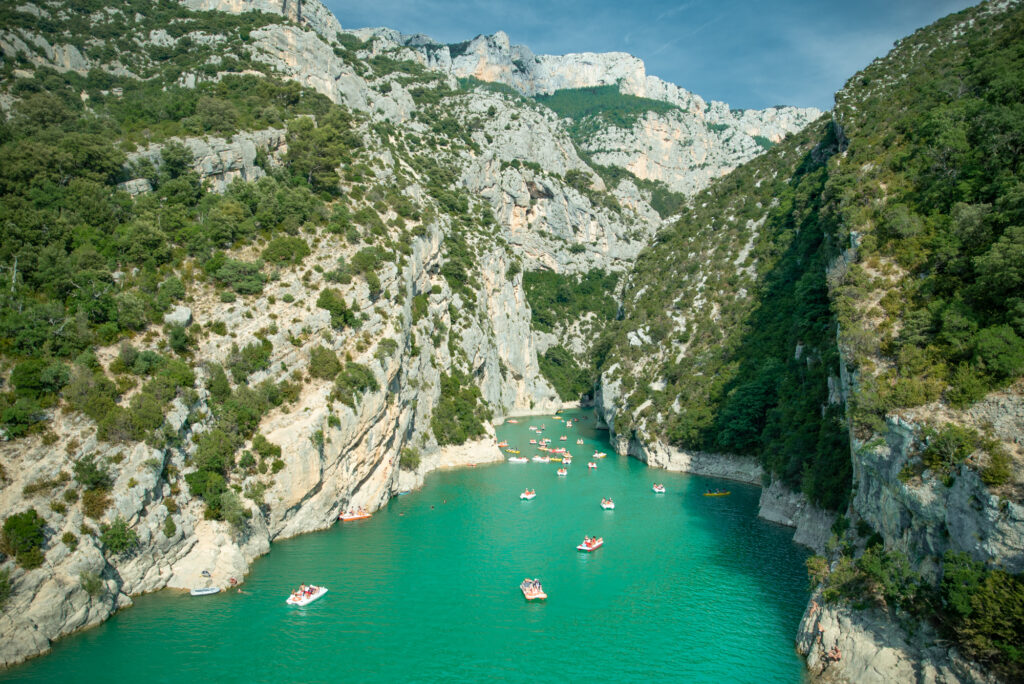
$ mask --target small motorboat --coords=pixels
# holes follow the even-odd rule
[[[602,509],[609,510],[613,510],[616,506],[611,498],[606,499],[602,499],[601,504]]]
[[[588,464],[588,468],[591,469],[595,469],[597,468],[597,464],[594,462],[589,462]]]
[[[553,453],[563,454],[567,453],[566,449],[561,447],[559,448],[549,450]]]
[[[702,495],[711,497],[718,496],[726,496],[731,494],[731,491],[723,490],[712,490],[714,491],[709,490]]]
[[[595,452],[592,457],[595,458],[604,458],[607,456],[607,452]]]
[[[537,444],[537,440],[533,439],[530,439],[529,442],[531,444]]]
[[[531,459],[535,462],[542,463],[546,463],[550,462],[550,458],[545,456],[537,455]]]
[[[568,437],[565,435],[563,435],[559,437],[560,441],[567,441]]]
[[[576,444],[578,445],[582,445],[584,444],[584,440],[581,438],[576,440]]]
[[[655,493],[665,494],[665,486],[662,484],[654,484],[652,488]]]
[[[220,592],[220,587],[213,586],[213,587],[194,588],[190,590],[190,596],[203,596],[215,594]]]
[[[538,579],[525,578],[519,587],[523,593],[525,598],[530,601],[535,600],[543,600],[547,598],[547,594],[544,592],[540,582]]]
[[[571,419],[567,421],[566,422],[566,426],[567,428],[571,428],[572,426],[572,421]]]
[[[537,496],[535,490],[531,489],[526,489],[520,496],[521,500],[526,500],[528,501],[533,499]]]
[[[515,456],[508,458],[508,463],[526,463],[530,460],[525,457],[520,457]]]
[[[557,471],[557,475],[563,477],[567,475],[567,469],[565,468],[559,468]]]
[[[572,460],[572,456],[566,455],[561,460],[563,464],[571,464]]]
[[[518,420],[514,419],[509,419],[507,422],[514,424],[518,424],[519,422]]]
[[[498,442],[497,446],[500,448],[504,448],[509,446],[507,441],[500,441],[502,442]]]
[[[372,514],[361,509],[356,511],[349,510],[351,511],[342,512],[339,516],[339,520],[344,521],[351,521],[371,518]]]
[[[288,605],[304,606],[318,599],[328,592],[326,587],[312,585],[308,586],[303,585],[300,589],[292,593],[286,601]]]
[[[595,538],[585,537],[584,541],[576,547],[580,551],[591,552],[599,548],[603,545],[603,537]]]

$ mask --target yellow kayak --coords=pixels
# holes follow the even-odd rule
[[[732,493],[729,491],[722,492],[706,492],[702,495],[709,497],[720,496],[726,496]]]

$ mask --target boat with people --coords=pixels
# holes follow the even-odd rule
[[[560,468],[556,471],[558,476],[562,476],[563,477],[567,475],[567,469],[563,467],[564,468]]]
[[[571,428],[572,426],[572,421],[571,419],[566,421],[566,426],[567,428]]]
[[[543,600],[547,598],[547,595],[544,591],[540,582],[538,579],[525,578],[519,587],[527,601],[538,600]]]
[[[581,438],[580,438],[576,440],[576,444],[578,445],[582,445],[584,444],[584,440]]]
[[[531,459],[535,462],[542,463],[546,463],[550,462],[550,458],[545,456],[536,455]]]
[[[711,497],[716,496],[726,496],[731,494],[731,491],[718,489],[711,490],[709,489],[702,495]]]
[[[508,463],[526,463],[530,460],[527,457],[513,456],[508,458]]]
[[[215,594],[220,592],[220,587],[213,586],[211,587],[194,588],[190,590],[190,596],[203,596]]]
[[[586,552],[591,552],[603,546],[603,537],[593,537],[585,536],[584,541],[576,547],[578,550]]]
[[[535,439],[531,439],[530,438],[529,443],[535,445],[537,444],[537,440]]]
[[[662,484],[653,484],[652,488],[655,493],[665,494],[665,486]]]
[[[591,469],[595,469],[597,468],[597,464],[594,462],[589,462],[588,464],[588,468]]]
[[[306,585],[302,584],[299,589],[293,592],[285,602],[290,605],[305,606],[320,598],[329,590],[324,586]]]
[[[607,454],[606,452],[601,452],[595,451],[595,452],[592,457],[593,458],[604,458],[608,455]]]
[[[520,498],[523,500],[531,500],[535,498],[536,494],[535,490],[531,489],[527,489],[521,493]]]
[[[350,509],[339,514],[339,520],[344,521],[351,521],[371,518],[372,514],[361,508],[359,509]]]
[[[514,424],[518,424],[519,422],[518,420],[514,419],[509,419],[507,422]]]
[[[565,435],[563,435],[559,437],[560,441],[567,441],[568,437]]]
[[[615,508],[615,504],[611,498],[602,498],[601,505],[602,509],[608,510],[612,510]]]
[[[504,448],[509,446],[509,445],[507,441],[501,441],[496,445],[500,448]]]
[[[508,453],[515,454],[519,454],[520,452],[519,450],[508,448],[510,449],[506,449],[507,454]]]
[[[571,464],[572,460],[572,458],[570,455],[566,454],[566,455],[562,457],[561,461],[565,464]]]

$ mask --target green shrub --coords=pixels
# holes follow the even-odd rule
[[[431,420],[431,428],[439,445],[454,444],[463,444],[466,440],[484,435],[483,421],[490,420],[491,413],[483,399],[479,389],[465,374],[453,370],[451,376],[442,374],[441,379],[441,391],[438,404],[435,408]]]
[[[71,532],[67,530],[62,537],[62,541],[72,552],[76,550],[78,543],[78,537]]]
[[[84,591],[94,598],[100,596],[104,590],[104,585],[99,575],[92,571],[82,571],[79,577],[80,581],[80,585]]]
[[[3,610],[12,592],[12,585],[10,579],[10,572],[8,568],[0,568],[0,610]]]
[[[83,513],[88,517],[95,519],[100,519],[104,514],[108,508],[111,502],[108,490],[104,489],[93,489],[86,490],[82,496],[82,503]]]
[[[283,264],[293,264],[300,263],[310,252],[308,245],[301,237],[282,236],[273,238],[261,254],[262,258],[267,262]]]
[[[349,406],[354,408],[359,396],[367,392],[374,392],[380,389],[374,373],[367,366],[354,362],[347,362],[342,370],[338,375],[335,382],[335,393],[339,400]]]
[[[21,513],[12,515],[5,520],[0,537],[0,542],[5,553],[16,558],[18,564],[27,569],[31,569],[40,566],[44,559],[41,548],[45,540],[45,521],[33,507]]]
[[[400,454],[399,465],[401,469],[412,471],[417,469],[421,461],[421,457],[419,451],[414,447],[406,447],[401,450]]]
[[[136,532],[130,528],[123,517],[119,516],[109,525],[101,525],[99,539],[104,546],[115,555],[121,555],[126,554],[135,549],[139,543],[139,538]]]
[[[327,310],[330,314],[331,320],[331,324],[335,329],[340,330],[347,326],[350,327],[355,323],[355,314],[349,309],[344,300],[338,292],[330,288],[324,288],[320,293],[317,300],[317,306]]]
[[[319,344],[310,351],[309,373],[314,377],[325,379],[334,379],[340,371],[342,367],[335,352]]]
[[[231,352],[227,360],[227,364],[233,379],[239,383],[244,382],[250,374],[259,370],[264,370],[269,367],[270,363],[269,359],[273,351],[273,344],[265,339],[260,341],[250,343],[240,350],[237,345],[233,343]]]
[[[946,472],[951,468],[961,463],[976,450],[981,447],[981,437],[975,430],[953,424],[947,424],[939,430],[929,428],[924,431],[924,437],[926,445],[922,453],[923,461],[928,467],[940,472]]]
[[[113,484],[113,478],[106,465],[97,461],[93,454],[88,454],[74,463],[73,470],[76,481],[87,490],[109,489]]]

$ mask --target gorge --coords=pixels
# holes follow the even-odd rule
[[[47,651],[52,641],[101,622],[145,592],[197,586],[205,569],[222,588],[280,540],[329,527],[344,508],[378,509],[441,466],[476,462],[507,415],[546,414],[582,397],[607,426],[614,450],[659,468],[761,484],[760,515],[789,527],[816,555],[807,562],[814,588],[795,642],[812,676],[851,681],[1016,679],[1022,672],[1024,509],[1021,505],[1024,345],[1021,201],[1022,12],[1018,2],[987,2],[920,30],[850,79],[831,112],[785,107],[737,112],[646,74],[643,62],[623,53],[538,56],[499,33],[450,46],[385,29],[346,31],[320,2],[27,3],[3,9],[0,153],[0,259],[5,277],[0,312],[1,517],[4,521],[0,663],[11,665]]]

